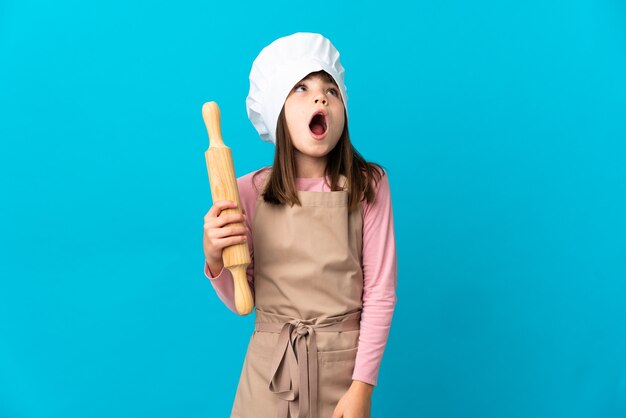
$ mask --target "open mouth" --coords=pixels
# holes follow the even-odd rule
[[[318,136],[326,134],[327,129],[326,116],[322,113],[316,113],[311,120],[309,127],[312,133]]]

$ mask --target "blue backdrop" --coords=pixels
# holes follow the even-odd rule
[[[250,65],[261,48],[278,37],[301,31],[321,32],[341,50],[349,96],[351,137],[360,153],[387,168],[391,184],[399,258],[398,302],[373,401],[373,417],[567,417],[626,417],[626,3],[616,0],[530,0],[523,2],[436,0],[413,2],[340,1],[323,3],[178,1],[165,6],[151,1],[110,0],[106,2],[4,0],[0,1],[0,418],[224,417],[229,414],[254,316],[238,317],[221,303],[203,273],[202,224],[212,199],[203,155],[209,143],[201,115],[202,102],[216,100],[221,108],[224,139],[233,150],[238,177],[273,161],[273,146],[263,143],[246,117],[245,106]]]

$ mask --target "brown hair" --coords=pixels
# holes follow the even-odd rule
[[[375,196],[372,181],[377,185],[384,174],[383,167],[378,164],[366,161],[352,145],[348,130],[347,115],[343,131],[337,144],[327,155],[327,162],[325,172],[325,176],[330,179],[330,185],[331,191],[341,190],[338,184],[341,175],[346,176],[346,185],[349,194],[348,205],[350,211],[356,208],[360,201],[364,199],[369,203],[373,201]],[[289,203],[292,207],[295,204],[301,205],[295,186],[296,170],[295,150],[287,126],[283,107],[277,120],[276,137],[276,144],[274,162],[263,195],[264,201],[273,204],[280,205]],[[333,78],[323,70],[309,75],[320,74],[325,80],[336,84]]]

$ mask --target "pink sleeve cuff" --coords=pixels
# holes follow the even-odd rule
[[[234,301],[234,286],[231,273],[227,268],[223,268],[218,275],[214,277],[208,266],[208,264],[205,259],[204,266],[204,275],[208,278],[219,298],[230,310],[236,313],[236,309]]]
[[[224,271],[224,267],[222,267],[222,269],[217,276],[211,270],[205,258],[205,265],[204,272],[206,277],[211,280],[219,279],[222,274]]]
[[[375,378],[370,376],[361,375],[356,373],[354,373],[352,377],[352,380],[360,381],[366,383],[376,386],[377,382]]]

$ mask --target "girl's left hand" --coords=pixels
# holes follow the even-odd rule
[[[347,391],[339,401],[331,418],[370,418],[371,402],[371,397],[373,390],[373,386],[369,384],[355,380]]]

